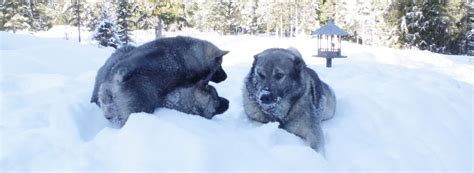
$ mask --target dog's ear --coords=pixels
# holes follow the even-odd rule
[[[260,53],[253,56],[254,58],[254,60],[256,60],[260,54]]]
[[[302,57],[302,56],[300,52],[294,47],[290,47],[286,49],[297,57],[303,58]]]
[[[297,74],[298,73],[300,73],[305,67],[306,66],[301,54],[297,49],[293,47],[290,47],[286,49],[290,52],[292,52],[290,53],[294,56],[293,59],[294,57],[293,63],[294,61],[294,65],[296,69]]]
[[[220,53],[220,55],[218,56],[222,57],[227,54],[229,53],[229,51],[223,50],[221,50]]]
[[[305,67],[306,66],[305,63],[301,57],[295,57],[294,61],[293,59],[295,70],[296,68],[296,72],[299,74]]]
[[[229,51],[223,50],[220,49],[210,43],[206,44],[204,44],[204,56],[207,57],[212,60],[217,60],[215,59],[221,58],[225,55],[229,53]],[[200,52],[200,50],[196,50],[195,52]],[[199,47],[195,48],[198,49]]]
[[[218,51],[216,54],[214,58],[214,61],[218,62],[216,63],[218,64],[222,64],[222,62],[223,56],[229,53],[229,51],[225,51],[219,50]]]

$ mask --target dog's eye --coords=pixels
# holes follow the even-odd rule
[[[284,76],[284,74],[282,73],[276,73],[274,76],[275,79],[279,80],[283,78]]]
[[[262,73],[258,72],[258,76],[262,79],[265,79],[265,75]]]

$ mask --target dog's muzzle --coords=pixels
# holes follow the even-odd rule
[[[227,99],[220,97],[219,100],[219,105],[216,110],[216,114],[220,114],[225,112],[229,107],[229,101]]]
[[[261,95],[259,99],[262,104],[272,104],[277,102],[279,100],[271,94],[263,94],[265,95]]]

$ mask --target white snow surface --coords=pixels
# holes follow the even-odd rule
[[[343,54],[349,58],[333,60],[333,68],[326,68],[324,59],[311,57],[315,50],[316,41],[305,37],[286,39],[268,37],[238,36],[192,35],[210,41],[222,49],[231,51],[224,58],[223,66],[228,75],[227,81],[217,84],[212,83],[220,95],[230,100],[230,107],[224,114],[218,115],[211,120],[163,108],[156,110],[153,114],[141,113],[132,114],[123,129],[111,128],[96,105],[89,103],[96,73],[114,49],[110,48],[99,48],[95,45],[77,43],[74,39],[63,40],[63,31],[55,38],[53,33],[33,35],[0,32],[0,95],[0,172],[32,171],[61,172],[103,171],[200,172],[294,172],[339,171],[360,172],[401,171],[416,172],[420,171],[473,172],[473,141],[474,72],[473,58],[466,56],[449,56],[414,50],[399,50],[342,43]],[[337,96],[337,110],[334,118],[324,122],[322,126],[326,141],[326,156],[321,155],[310,148],[308,143],[298,137],[279,128],[277,123],[262,124],[250,121],[243,110],[241,89],[252,62],[253,56],[267,48],[277,47],[286,48],[290,46],[299,49],[309,67],[315,70],[321,78],[333,88]]]

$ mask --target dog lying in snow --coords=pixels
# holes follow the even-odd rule
[[[120,128],[125,124],[131,113],[141,112],[152,113],[156,108],[165,107],[188,113],[210,118],[227,110],[229,102],[225,98],[219,97],[214,87],[208,85],[209,81],[218,82],[225,80],[227,76],[221,65],[223,56],[229,52],[221,50],[209,42],[189,37],[175,37],[158,39],[137,47],[131,46],[126,46],[116,50],[99,70],[97,74],[91,102],[96,103],[103,111],[106,118],[115,126]]]
[[[271,122],[280,122],[280,127],[308,141],[313,149],[324,154],[324,138],[320,123],[333,117],[335,113],[336,103],[335,95],[333,91],[327,84],[320,80],[316,72],[306,66],[299,51],[293,48],[286,49],[272,48],[264,51],[254,56],[254,61],[251,69],[245,80],[245,86],[243,89],[243,99],[244,109],[248,117],[253,120],[264,123]]]

